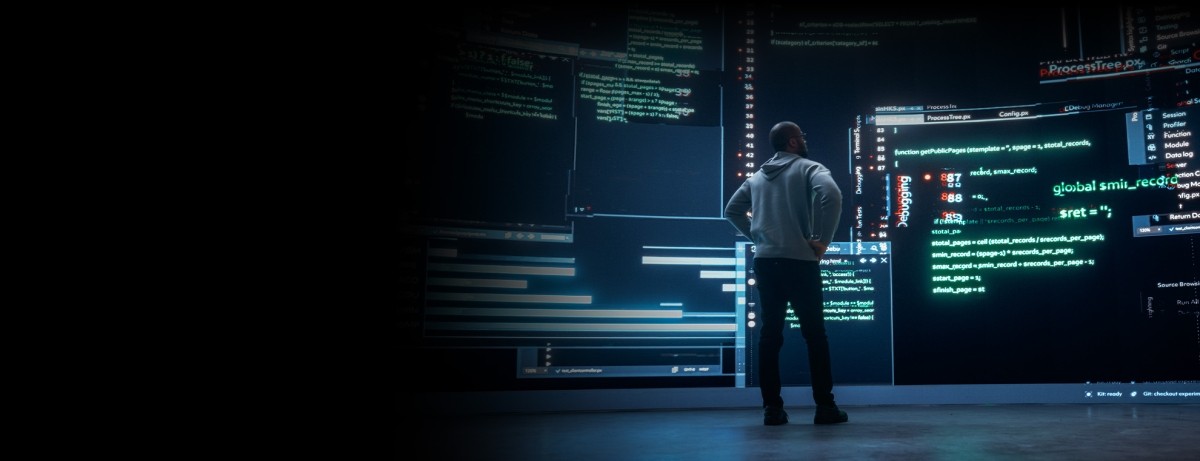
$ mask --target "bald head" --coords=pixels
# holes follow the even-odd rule
[[[807,146],[805,138],[805,133],[795,123],[788,121],[776,123],[769,133],[769,138],[773,148],[777,151],[784,151],[801,155],[806,157],[807,151]]]

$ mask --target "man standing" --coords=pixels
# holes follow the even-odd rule
[[[761,330],[758,343],[760,387],[764,405],[764,425],[780,425],[789,422],[781,394],[780,359],[787,308],[789,303],[799,320],[809,357],[813,397],[817,405],[814,424],[834,424],[848,421],[848,415],[837,407],[834,399],[829,347],[824,325],[822,285],[819,262],[826,250],[838,225],[841,211],[841,193],[826,167],[807,158],[808,151],[805,134],[795,123],[785,121],[774,125],[769,136],[776,153],[733,194],[725,208],[725,218],[755,245],[754,267],[758,289]]]

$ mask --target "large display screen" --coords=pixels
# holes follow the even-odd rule
[[[416,387],[439,391],[756,386],[757,309],[752,246],[721,215],[731,193],[774,154],[765,138],[772,124],[793,120],[807,133],[812,158],[831,169],[845,199],[838,236],[822,263],[826,319],[837,384],[871,386],[1136,382],[1200,383],[1200,288],[1196,234],[1200,229],[1200,166],[1194,157],[1200,24],[1189,8],[978,10],[823,10],[766,4],[755,7],[653,5],[503,7],[435,16],[420,30],[412,67],[425,79],[410,98],[416,120],[401,145],[415,160],[401,168],[399,318],[403,368],[421,371]],[[784,385],[808,385],[804,341],[794,323],[786,331]]]

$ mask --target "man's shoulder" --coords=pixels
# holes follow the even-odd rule
[[[808,171],[815,170],[818,172],[822,171],[828,172],[828,169],[821,163],[811,159],[803,157],[796,160],[798,166],[802,169]]]

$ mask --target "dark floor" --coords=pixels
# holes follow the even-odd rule
[[[1037,405],[921,405],[843,406],[851,421],[835,426],[812,425],[813,407],[789,407],[790,423],[782,426],[763,426],[760,409],[721,409],[463,415],[430,417],[414,428],[402,428],[397,453],[400,458],[506,460],[772,460],[847,459],[938,460],[1012,459],[1017,460],[1200,460],[1200,405],[1187,404],[1135,405],[1111,404],[1089,405]]]

